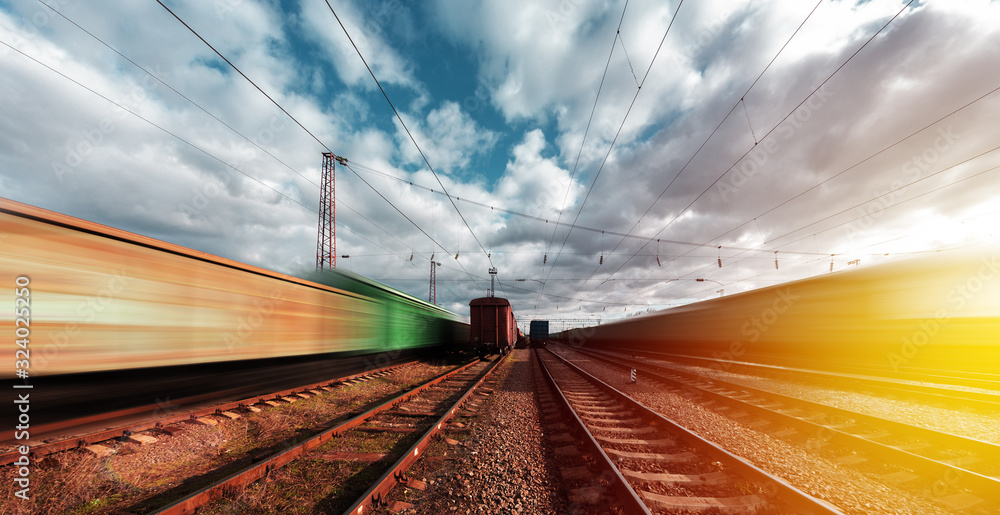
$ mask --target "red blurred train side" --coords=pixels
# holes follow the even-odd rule
[[[470,303],[470,342],[484,353],[505,353],[515,345],[519,333],[510,303],[507,299],[494,297],[474,298]]]

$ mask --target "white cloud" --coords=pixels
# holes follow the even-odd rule
[[[578,302],[520,292],[548,276],[545,293],[611,302],[663,304],[712,296],[716,287],[690,281],[630,283],[633,279],[707,276],[725,283],[727,294],[755,285],[814,274],[829,265],[804,252],[904,252],[970,240],[991,226],[996,178],[991,172],[960,182],[1000,163],[992,154],[937,176],[931,174],[996,146],[1000,100],[990,97],[773,211],[769,210],[999,85],[1000,7],[984,0],[927,3],[901,16],[828,83],[829,99],[770,136],[777,147],[751,175],[722,174],[902,6],[898,1],[825,2],[772,67],[681,176],[673,179],[811,9],[813,2],[686,1],[577,223],[625,233],[649,210],[633,232],[651,237],[681,213],[660,238],[712,243],[704,249],[663,243],[640,250],[643,240],[612,237],[581,229],[553,231],[552,225],[472,204],[469,200],[552,219],[573,221],[637,88],[658,45],[677,3],[632,0],[622,24],[622,45],[617,43],[576,175],[571,176],[624,3],[581,1],[471,3],[441,0],[421,10],[390,2],[367,4],[344,1],[333,3],[381,80],[407,93],[397,104],[410,127],[491,258],[482,253],[447,199],[406,183],[440,189],[406,135],[386,114],[384,101],[324,2],[309,2],[291,16],[272,3],[243,2],[239,9],[217,11],[218,3],[178,2],[175,10],[334,151],[407,182],[365,174],[370,183],[449,251],[446,255],[348,170],[338,168],[338,245],[352,269],[424,297],[431,252],[442,262],[438,298],[458,309],[485,290],[485,270],[494,263],[516,307],[538,317],[557,316]],[[109,1],[101,5],[71,4],[59,8],[276,156],[280,163],[57,17],[32,27],[38,4],[4,5],[0,19],[4,39],[292,198],[287,199],[30,61],[0,47],[0,182],[3,196],[280,270],[310,267],[314,253],[320,153],[325,150],[156,4]],[[452,100],[472,91],[437,91],[420,72],[430,40],[467,56],[499,116],[485,110],[473,117]],[[842,227],[895,182],[927,178],[895,195],[888,207],[848,236]],[[781,249],[782,271],[773,274],[773,252],[743,253],[731,247],[757,245]],[[946,149],[934,147],[939,127],[962,135]],[[66,163],[80,153],[61,184],[54,181],[53,163]],[[501,174],[478,173],[477,164],[507,162]],[[711,184],[720,177],[737,190],[724,198]],[[564,238],[568,241],[555,270],[550,268]],[[603,312],[601,304],[586,302],[584,311]],[[966,231],[958,221],[979,214]],[[719,244],[726,267],[714,265]],[[919,175],[906,172],[920,158]],[[329,88],[337,76],[347,87]]]
[[[455,173],[463,170],[474,156],[490,152],[497,139],[497,135],[491,131],[479,128],[476,122],[455,102],[447,101],[437,108],[430,111],[424,120],[418,122],[410,117],[404,117],[408,128],[430,163],[437,170],[447,173]],[[407,162],[421,166],[425,166],[420,154],[400,124],[396,121],[397,132],[396,138],[404,158]]]
[[[348,0],[331,0],[331,4],[350,35],[349,40],[325,2],[303,2],[300,21],[306,35],[314,40],[322,50],[320,55],[333,65],[342,81],[351,86],[358,86],[370,89],[377,87],[351,42],[353,40],[376,76],[384,84],[396,84],[418,89],[420,85],[413,75],[413,65],[396,50],[390,46],[383,36],[387,28],[377,19],[367,18],[358,5]],[[403,16],[403,13],[393,12],[393,16]]]

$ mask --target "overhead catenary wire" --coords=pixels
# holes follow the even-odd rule
[[[627,120],[635,104],[642,87],[646,81],[669,33],[675,22],[680,9],[683,4],[683,0],[680,0],[673,14],[654,55],[649,64],[642,80],[639,85],[616,133],[610,144],[606,153],[576,214],[573,224],[577,223],[591,195]],[[572,231],[572,226],[567,233],[561,245],[560,250],[556,255],[550,268],[549,273],[554,269],[555,265],[558,261],[559,255],[566,244]]]
[[[267,184],[253,176],[175,133],[155,123],[139,114],[47,64],[1,40],[0,43],[53,72],[67,80],[108,102],[157,129],[213,159],[228,168],[242,175],[264,187],[273,191],[282,197],[300,206],[313,213],[318,214],[315,209],[304,204]],[[344,229],[362,239],[392,255],[399,256],[399,252],[392,252],[384,246],[372,240],[361,233],[354,230],[345,224]],[[356,210],[348,204],[341,201],[344,207],[357,214],[370,223],[384,231],[391,236],[392,234]]]
[[[1000,166],[994,166],[975,173],[971,175],[927,191],[910,198],[895,203],[885,209],[892,209],[913,201],[994,171],[1000,170]],[[874,198],[847,208],[823,219],[798,228],[776,237],[774,240],[785,238],[820,222],[870,203],[883,196],[891,194],[911,186],[919,180],[896,189]],[[816,232],[808,234],[785,244],[789,245],[817,235],[858,221],[870,215],[866,214],[844,221]],[[934,176],[988,154],[1000,150],[1000,145],[991,150],[980,154],[963,162],[944,169],[920,180]],[[825,256],[848,255],[857,254],[857,250],[843,250],[816,257],[812,262],[825,260]],[[684,275],[695,276],[707,272],[714,267],[710,264]],[[926,253],[926,251],[911,251],[907,252],[897,252],[893,255],[909,255]],[[747,256],[736,261],[734,265],[738,265],[751,257]],[[627,300],[643,294],[642,290],[626,298]],[[633,285],[640,280],[648,280],[644,277],[634,280],[629,286]],[[760,249],[761,252],[769,252],[773,249]],[[778,268],[776,256],[775,261],[775,272]],[[910,237],[917,232],[902,237]]]
[[[373,191],[382,198],[402,216],[429,239],[439,248],[449,255],[450,251],[429,234],[425,231],[400,209],[391,202],[380,192],[375,188],[366,180],[352,167],[349,162],[345,166],[349,169]],[[457,252],[456,254],[456,262],[458,262],[463,271],[471,276],[467,269],[457,259]],[[433,253],[431,259],[433,261]]]
[[[818,92],[838,73],[849,63],[910,6],[914,0],[910,0],[831,73],[777,123],[758,140],[762,142],[768,138],[790,117],[804,104]],[[618,268],[608,276],[612,277],[625,266],[647,245],[658,237],[687,211],[748,155],[759,145],[755,144],[745,152],[729,167],[725,170],[697,196],[681,209],[658,231],[644,244],[618,267]]]
[[[156,75],[140,65],[117,49],[52,6],[41,0],[37,1],[44,6],[97,41],[147,75],[163,85],[249,143],[253,145],[291,171],[313,185],[319,187],[319,185],[286,163],[256,142],[239,131]],[[394,235],[349,205],[341,199],[342,206],[359,216],[392,237],[398,240]],[[359,236],[384,250],[388,250],[376,243],[358,234]],[[349,226],[344,226],[347,231],[354,232]],[[308,209],[315,212],[312,208],[302,205]]]
[[[422,149],[405,123],[383,87],[354,41],[346,27],[328,0],[325,0],[329,9],[334,16],[372,78],[392,110],[394,114],[423,160],[435,178],[442,190],[447,193],[447,189],[444,185],[441,179],[429,161]],[[492,265],[492,260],[487,250],[482,244],[458,207],[452,199],[451,203],[461,220]],[[451,195],[447,196],[451,201]]]
[[[143,67],[114,47],[107,43],[101,38],[71,19],[51,5],[42,0],[37,1],[97,41],[147,75],[166,87],[185,100],[248,142],[256,147],[282,165],[316,187],[320,187],[318,184],[299,172],[254,141],[184,94],[155,74]]]
[[[301,123],[290,113],[283,107],[272,97],[259,86],[251,79],[245,74],[233,63],[214,47],[193,28],[189,25],[182,19],[173,11],[169,8],[160,0],[156,0],[160,5],[178,21],[183,25],[193,34],[213,51],[217,55],[252,85],[256,89],[267,98],[286,115],[291,119],[310,136],[326,150],[331,153],[334,153],[329,147],[318,138]],[[386,197],[376,190],[380,197],[381,197],[395,209],[401,213],[401,211],[393,204],[389,201]],[[396,112],[395,108],[396,107],[392,106],[394,112]],[[344,28],[345,34],[347,33],[346,28]],[[372,72],[372,77],[375,78],[374,74]],[[331,5],[330,7],[331,11],[333,10]],[[381,89],[381,84],[379,84],[379,88]],[[385,99],[389,100],[387,95]],[[437,177],[436,171],[434,176]],[[439,184],[440,182],[440,178],[438,178]],[[364,60],[363,55],[361,60]],[[420,155],[423,155],[422,150]],[[377,84],[379,82],[375,79]],[[434,173],[433,169],[430,170]],[[335,11],[334,13],[335,17],[336,15]],[[367,63],[365,63],[365,64],[367,68]],[[402,122],[401,118],[400,120],[401,124]],[[416,144],[415,140],[413,144]],[[463,222],[465,221],[463,216]],[[466,224],[467,228],[468,226],[467,222]],[[370,67],[369,72],[371,73]],[[341,24],[342,28],[344,26]],[[355,46],[356,50],[358,48]],[[385,93],[383,89],[383,94]],[[396,113],[398,118],[398,113]],[[421,229],[422,233],[424,231]],[[473,234],[474,238],[476,236]],[[478,238],[476,240],[478,243]],[[349,33],[348,36],[350,38]],[[428,162],[428,166],[430,166]],[[339,23],[339,16],[338,21]],[[353,39],[352,42],[353,45]],[[360,56],[360,50],[359,53]],[[390,103],[391,106],[391,100]],[[405,123],[404,126],[405,129]],[[442,186],[443,189],[443,183]],[[463,268],[464,271],[464,265]]]
[[[601,93],[602,92],[616,44],[628,5],[628,0],[626,0],[623,7],[618,24],[615,37],[612,43],[596,96],[592,108],[571,173],[567,184],[562,203],[559,207],[559,212],[557,218],[556,225],[553,230],[543,256],[542,269],[543,273],[548,260],[548,255],[551,250],[553,242],[563,214],[564,208],[569,196],[579,165],[582,154],[594,117]],[[535,307],[537,310],[539,295],[536,299]],[[540,291],[544,291],[544,282],[542,286]]]
[[[816,11],[823,1],[819,0],[767,64],[743,93],[740,98],[719,122],[711,132],[664,188],[632,226],[626,234],[630,236],[656,205],[665,195],[676,181],[688,168],[694,160],[698,156],[738,107],[743,104],[745,109],[745,98],[770,68]],[[624,236],[609,253],[613,255],[625,240]],[[612,276],[620,270],[629,261],[627,261],[608,276]],[[755,135],[754,135],[755,145],[758,143]],[[649,238],[649,241],[659,236],[659,232],[654,238]],[[591,275],[596,274],[596,268]],[[749,123],[749,114],[747,117]]]
[[[753,220],[770,213],[781,207],[786,205],[825,184],[837,178],[897,146],[898,146],[930,128],[1000,91],[1000,86],[998,86],[940,117],[909,134],[877,151],[854,164],[815,184],[755,216]],[[749,220],[707,241],[708,242],[716,241],[737,229],[749,224],[751,220]],[[931,176],[936,175],[935,173],[896,189],[890,193],[896,192]],[[759,250],[763,252],[774,250],[780,250],[784,253],[789,253],[789,249],[775,249],[772,245],[770,249]],[[871,202],[885,195],[883,194],[870,199],[861,205]],[[997,149],[993,149],[973,157],[979,157]],[[742,251],[735,256],[742,254],[746,249],[731,248]],[[816,255],[826,255],[830,253],[817,252]],[[756,251],[760,246],[753,247],[750,251]],[[673,259],[677,259],[688,255],[686,253]],[[781,238],[773,238],[769,241],[773,242]]]
[[[251,84],[255,88],[292,120],[327,151],[333,153],[331,149],[303,125],[290,113],[261,88],[259,86],[197,32],[160,0],[154,0],[160,5],[178,21],[183,25],[222,59],[232,68]]]
[[[507,214],[550,224],[596,233],[605,233],[609,235],[642,240],[648,239],[647,237],[599,228],[592,227],[549,219],[543,216],[529,214],[462,197],[452,196],[453,201],[464,202],[476,206],[502,212]],[[386,173],[354,161],[350,161],[353,167],[365,172],[380,176],[406,184],[412,187],[422,189],[440,195],[451,196],[445,193],[407,179]],[[716,244],[708,243],[701,243],[667,239],[660,239],[661,242],[689,246],[716,248]],[[801,252],[807,254],[826,255],[829,253],[817,252]],[[728,246],[726,247],[735,250],[742,250],[742,247]],[[575,253],[563,251],[564,254],[573,254]]]

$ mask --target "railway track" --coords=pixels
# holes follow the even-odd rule
[[[880,378],[885,378],[946,385],[956,385],[1000,391],[1000,375],[993,373],[948,370],[887,365],[831,363],[819,360],[799,357],[766,358],[761,356],[759,361],[747,361],[727,360],[733,363],[741,363],[751,365],[766,365],[782,368],[789,368],[822,372],[832,372]],[[661,356],[665,357],[669,356],[675,359],[710,360],[711,358],[672,353],[648,352],[643,351],[639,353],[653,357]]]
[[[952,508],[990,510],[989,506],[1000,506],[1000,445],[834,407],[637,360],[586,351],[576,351],[585,356],[625,370],[636,369],[644,380],[652,379],[675,391],[702,399],[704,404],[760,428],[776,423],[787,428],[770,434],[785,438],[799,438],[807,434],[806,445],[814,448],[837,445],[853,452],[843,457],[845,464],[866,462],[867,458],[854,455],[853,451],[861,451],[864,455],[881,459],[884,463],[906,468],[883,474],[882,479],[888,483],[899,484],[925,482],[935,491],[943,481],[963,491],[941,499],[944,504]]]
[[[40,426],[32,433],[34,439],[43,442],[30,446],[30,453],[35,460],[55,453],[73,449],[89,449],[96,453],[104,452],[98,444],[113,439],[126,440],[143,432],[158,434],[171,434],[181,431],[181,425],[186,422],[210,424],[217,418],[239,418],[232,415],[257,410],[272,403],[312,396],[340,385],[351,384],[382,376],[417,362],[409,362],[309,384],[234,401],[218,403],[219,392],[176,400],[166,403],[114,411]],[[0,454],[0,466],[12,463],[22,455],[16,449]],[[155,437],[143,434],[145,444]]]
[[[330,426],[307,438],[289,442],[269,456],[258,456],[239,470],[179,499],[171,499],[168,505],[153,509],[154,514],[190,514],[206,507],[211,512],[220,510],[225,513],[254,508],[245,500],[236,500],[235,496],[245,493],[261,478],[270,477],[266,485],[256,484],[261,489],[249,496],[264,497],[277,490],[280,498],[289,499],[282,490],[287,488],[295,502],[288,506],[274,505],[272,499],[265,503],[267,509],[298,511],[316,509],[326,512],[340,512],[366,484],[367,478],[377,469],[382,475],[369,490],[362,494],[348,512],[368,514],[368,509],[380,505],[386,493],[402,475],[406,467],[422,453],[432,437],[438,434],[495,367],[499,360],[491,362],[473,362],[456,368],[346,420]],[[311,475],[307,490],[298,490],[299,485],[286,485],[276,471],[298,459],[296,472]],[[353,463],[349,473],[335,479],[324,477],[324,466],[336,460]],[[393,464],[386,461],[397,454],[400,458]],[[138,508],[145,509],[158,502],[154,500]],[[421,430],[423,436],[410,443]]]
[[[890,373],[883,369],[858,367],[846,372],[790,367],[752,362],[728,360],[666,353],[620,350],[624,353],[647,357],[667,363],[684,363],[733,371],[741,370],[758,375],[762,374],[790,376],[799,381],[805,378],[828,384],[833,383],[840,387],[910,397],[933,403],[960,403],[965,406],[974,407],[995,412],[1000,410],[1000,381],[986,374],[971,374],[963,376],[949,375],[940,372],[924,376],[913,373]]]
[[[401,457],[366,491],[343,513],[359,515],[370,512],[380,507],[394,507],[393,512],[413,506],[402,501],[390,505],[386,500],[393,488],[400,483],[419,488],[425,485],[406,480],[405,472],[419,459],[431,444],[432,439],[448,429],[448,423],[460,414],[460,409],[469,402],[475,392],[487,396],[493,391],[480,388],[486,383],[501,361],[500,357],[489,365],[476,382],[467,388],[461,396],[436,420],[429,427],[418,440],[402,453]],[[475,407],[466,407],[467,414],[475,415]]]
[[[592,486],[580,488],[570,493],[571,502],[580,503],[604,503],[611,493],[626,513],[666,513],[680,511],[714,513],[840,513],[836,507],[806,494],[787,483],[663,417],[550,351],[537,351],[545,378],[557,392],[555,404],[567,414],[566,418],[576,435],[562,437],[568,445],[555,449],[556,454],[570,459],[580,452],[571,442],[578,442],[590,459],[586,468],[575,467],[563,471],[565,476],[598,475]]]

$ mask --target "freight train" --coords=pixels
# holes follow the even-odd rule
[[[514,347],[522,335],[517,326],[511,305],[507,299],[496,297],[484,297],[475,299],[470,302],[470,343],[479,351],[480,355],[495,354],[504,354]]]
[[[910,369],[941,369],[995,374],[1000,368],[1000,249],[991,249],[974,254],[956,253],[894,262],[814,277],[687,305],[628,320],[560,333],[561,341],[574,346],[596,348],[606,347],[696,355],[725,360],[746,360],[792,366],[808,364],[833,368],[861,363],[889,370]]]
[[[294,386],[333,377],[339,373],[380,367],[433,350],[467,341],[469,328],[453,313],[360,276],[340,271],[311,274],[305,280],[5,199],[0,199],[0,279],[9,291],[24,295],[18,310],[0,310],[0,324],[12,330],[19,323],[25,338],[23,358],[6,353],[0,377],[4,383],[27,380],[39,383],[31,397],[49,397],[32,404],[32,411],[77,403],[122,409],[126,393],[148,404],[220,388],[242,390],[275,387],[280,381],[268,377],[282,375]]]

